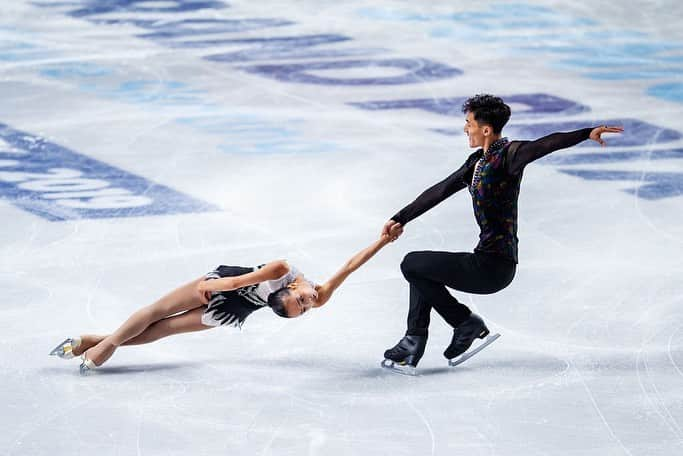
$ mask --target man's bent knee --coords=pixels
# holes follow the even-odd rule
[[[401,263],[400,267],[403,274],[406,279],[414,278],[415,277],[419,277],[424,261],[424,253],[427,252],[419,251],[413,251],[415,252],[410,252],[406,255]]]

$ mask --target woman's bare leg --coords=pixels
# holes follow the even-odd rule
[[[102,340],[93,347],[87,350],[86,356],[98,366],[107,361],[119,346],[143,333],[151,325],[170,316],[195,309],[204,305],[201,301],[197,289],[197,284],[205,278],[201,277],[171,292],[154,303],[135,312],[113,333]]]
[[[84,352],[93,347],[105,339],[108,335],[80,334],[81,344],[77,347],[72,349],[72,354],[76,357],[80,356]]]
[[[148,326],[142,333],[123,343],[122,346],[146,344],[168,336],[182,333],[198,331],[213,328],[213,326],[207,326],[201,323],[201,318],[206,308],[203,306],[198,308],[176,315],[162,319]],[[81,345],[72,351],[74,356],[78,356],[89,349],[95,346],[109,336],[106,335],[81,335]]]
[[[204,330],[213,328],[213,326],[202,325],[201,318],[206,307],[201,307],[180,314],[165,318],[154,323],[137,336],[123,343],[124,346],[146,344],[171,335]]]

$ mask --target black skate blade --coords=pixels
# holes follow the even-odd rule
[[[384,359],[381,363],[381,367],[395,373],[411,376],[416,376],[417,372],[416,367],[412,366],[408,364],[400,364],[388,359]]]
[[[466,352],[463,354],[448,361],[448,365],[452,367],[458,366],[477,354],[495,341],[501,336],[497,332],[496,334],[490,335],[480,344],[475,348]]]

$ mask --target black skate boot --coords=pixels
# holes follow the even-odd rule
[[[473,312],[469,318],[454,328],[453,335],[451,342],[444,352],[444,356],[449,360],[449,366],[455,366],[460,364],[473,356],[500,337],[500,333],[489,336],[490,332],[481,318]],[[476,339],[484,339],[484,342],[468,352],[468,350]]]
[[[390,369],[403,374],[411,375],[415,375],[415,368],[423,355],[425,350],[427,340],[427,336],[406,335],[393,347],[385,351],[384,355],[385,359],[381,363],[382,367]]]

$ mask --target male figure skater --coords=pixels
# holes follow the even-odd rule
[[[407,254],[401,264],[402,273],[410,285],[410,301],[406,334],[396,345],[385,352],[382,366],[413,374],[426,346],[432,307],[454,328],[451,343],[443,353],[451,365],[459,364],[494,340],[482,319],[448,292],[447,287],[468,293],[485,294],[495,293],[510,284],[514,277],[517,263],[517,203],[523,171],[527,164],[556,150],[571,147],[587,139],[594,140],[603,146],[602,133],[620,133],[624,128],[613,126],[592,127],[566,133],[554,133],[534,141],[509,141],[501,133],[511,114],[510,108],[499,97],[483,94],[467,99],[462,110],[466,116],[464,130],[468,137],[470,148],[478,148],[461,167],[445,179],[424,191],[416,199],[393,216],[383,227],[383,234],[396,233],[400,236],[403,226],[460,190],[468,188],[472,199],[475,217],[480,229],[479,242],[473,253],[467,252],[415,251]],[[483,339],[490,336],[482,345],[467,352],[476,339]]]

